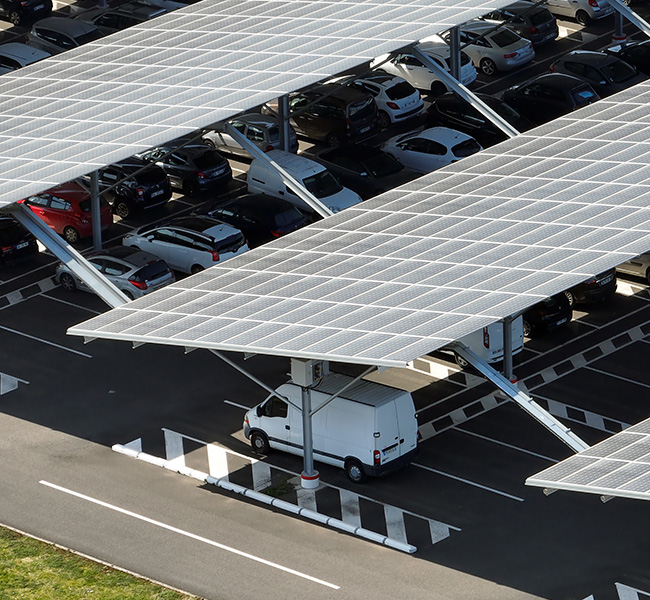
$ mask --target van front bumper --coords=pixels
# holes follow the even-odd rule
[[[367,475],[375,477],[383,476],[407,466],[416,458],[419,452],[419,448],[417,447],[409,452],[389,462],[375,466],[364,465],[364,468]]]

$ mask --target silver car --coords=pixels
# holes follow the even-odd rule
[[[582,25],[587,25],[590,21],[605,17],[614,13],[614,9],[607,0],[546,0],[546,5],[550,12],[557,17],[568,17],[575,18],[578,23]]]
[[[616,271],[620,273],[641,277],[646,279],[650,284],[650,252],[644,253],[621,264],[616,267]]]
[[[175,281],[175,276],[165,261],[147,252],[134,248],[123,246],[118,246],[90,254],[87,258],[89,262],[128,297],[134,299],[141,297],[166,285]],[[94,291],[75,275],[66,264],[61,263],[56,267],[55,280],[67,291],[81,290],[89,292]]]
[[[123,238],[123,245],[142,249],[161,258],[174,269],[181,272],[194,274],[248,250],[247,242],[240,230],[210,217],[195,215],[196,216],[178,217],[162,224],[145,226],[132,233],[126,234]]]

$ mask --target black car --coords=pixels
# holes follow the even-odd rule
[[[297,132],[311,139],[325,141],[330,147],[337,147],[343,143],[368,137],[379,130],[378,111],[372,95],[357,88],[338,84],[330,83],[316,86],[291,97],[289,103],[292,121]]]
[[[563,293],[559,293],[547,298],[531,307],[523,313],[523,333],[525,337],[532,337],[546,331],[551,331],[570,322],[572,318],[572,310],[567,296]]]
[[[99,7],[84,11],[77,18],[95,26],[105,35],[111,34],[133,26],[141,24],[166,13],[166,9],[148,4],[143,2],[130,2],[116,7],[106,8]]]
[[[390,154],[380,149],[361,144],[345,145],[336,148],[331,148],[304,155],[322,164],[345,186],[358,193],[363,199],[367,199],[421,176],[421,174],[405,167]]]
[[[197,210],[196,214],[208,215],[213,218],[224,222],[242,231],[248,242],[249,247],[253,248],[294,231],[308,224],[308,218],[293,204],[286,200],[261,194],[249,194],[226,202],[218,201],[209,204]]]
[[[173,187],[178,188],[188,195],[194,195],[200,192],[225,187],[232,178],[232,170],[228,161],[215,150],[204,144],[187,145],[177,148],[173,143],[154,148],[140,154],[139,157],[160,167],[166,172]]]
[[[13,263],[30,257],[39,252],[37,241],[35,237],[29,232],[16,220],[10,216],[0,216],[0,264],[5,265]]]
[[[15,25],[23,24],[24,22],[43,18],[49,15],[52,11],[53,5],[52,0],[0,0],[0,15],[8,20]]]
[[[551,73],[538,76],[526,82],[507,89],[503,92],[501,99],[511,106],[521,115],[536,125],[542,124],[592,103],[600,99],[599,95],[589,84],[574,76],[558,73]]]
[[[612,268],[593,277],[578,285],[571,288],[565,292],[571,306],[578,304],[588,304],[602,302],[610,298],[615,294],[617,287],[616,268]]]
[[[639,42],[633,42],[622,45],[617,45],[606,49],[606,52],[615,56],[623,60],[637,69],[641,74],[650,75],[650,40],[644,40]]]
[[[483,18],[502,22],[521,36],[529,40],[536,46],[555,40],[558,36],[559,32],[555,16],[545,7],[527,0],[519,0],[504,8],[494,10],[486,14]]]
[[[444,126],[464,132],[473,137],[485,148],[505,140],[507,136],[485,116],[453,92],[447,92],[433,101],[427,110],[426,122],[427,127],[438,126]],[[478,93],[476,96],[520,132],[525,131],[533,127],[532,123],[503,101],[486,94]]]
[[[596,92],[603,97],[616,93],[636,84],[645,79],[643,75],[639,74],[636,68],[617,57],[604,52],[579,50],[575,50],[553,62],[550,67],[550,71],[556,73],[563,73],[575,76],[591,85]]]
[[[140,158],[132,157],[98,170],[99,186],[105,197],[112,205],[113,212],[123,219],[129,218],[133,212],[153,208],[164,204],[172,197],[172,190],[168,177],[163,169]]]

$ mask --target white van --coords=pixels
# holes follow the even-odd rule
[[[314,460],[345,469],[350,480],[356,483],[363,481],[368,476],[380,476],[405,466],[416,456],[418,447],[418,426],[413,400],[409,393],[373,382],[360,380],[313,415],[312,419]],[[303,456],[303,437],[302,414],[296,407],[302,404],[302,388],[290,381],[275,389],[278,394],[290,400],[290,404],[273,395],[246,413],[244,420],[244,433],[255,451],[266,454],[271,448]],[[317,385],[311,388],[311,410],[315,410],[354,378],[342,374],[333,373],[323,377]]]
[[[327,168],[320,164],[305,157],[278,150],[271,150],[265,154],[274,162],[300,183],[334,213],[338,212],[362,201],[361,197],[350,189],[343,187]],[[251,163],[247,178],[248,191],[252,193],[262,193],[287,200],[294,204],[303,211],[314,212],[309,206],[286,186],[279,173],[255,158]]]
[[[463,337],[458,341],[466,346],[487,363],[495,363],[503,360],[504,354],[503,331],[503,322],[496,322]],[[524,346],[523,325],[523,319],[521,315],[511,321],[512,351],[513,355],[522,351]],[[468,366],[467,362],[460,356],[455,355],[455,359],[458,365],[462,367]]]

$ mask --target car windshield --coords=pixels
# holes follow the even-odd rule
[[[405,81],[404,81],[392,86],[386,90],[386,94],[390,100],[397,100],[409,97],[415,92],[415,88],[412,85]]]
[[[170,270],[167,264],[162,260],[158,260],[147,264],[135,273],[132,278],[138,281],[151,281],[167,275]]]
[[[503,48],[514,44],[518,42],[520,38],[516,33],[509,29],[504,28],[492,34],[490,38],[498,47]]]
[[[461,158],[469,156],[481,150],[481,147],[476,140],[472,139],[468,139],[454,146],[452,149],[454,156]]]
[[[471,62],[471,60],[467,54],[463,51],[461,51],[461,67],[466,65]],[[448,56],[445,60],[448,70],[451,70],[451,60]]]
[[[636,76],[636,71],[634,68],[623,61],[617,60],[601,68],[602,72],[609,81],[616,83],[622,83]]]
[[[508,105],[504,103],[498,102],[500,103],[489,103],[488,105],[498,114],[507,120],[512,119],[517,119],[521,116],[512,108]]]
[[[361,101],[356,102],[348,106],[348,116],[351,121],[356,121],[361,120],[370,116],[374,113],[374,102],[373,98],[369,96],[369,97]]]
[[[336,178],[327,170],[324,170],[314,175],[306,178],[302,181],[307,189],[318,198],[323,198],[340,192],[343,188]]]
[[[393,156],[387,153],[385,153],[362,161],[364,169],[373,177],[378,177],[390,175],[399,172],[404,166],[396,160]]]
[[[196,156],[194,162],[197,168],[209,170],[208,169],[220,166],[224,164],[225,160],[219,153],[214,150],[208,150],[201,154]]]
[[[528,14],[529,19],[532,24],[537,26],[549,22],[553,20],[553,18],[550,12],[542,8],[541,10],[534,12]]]

